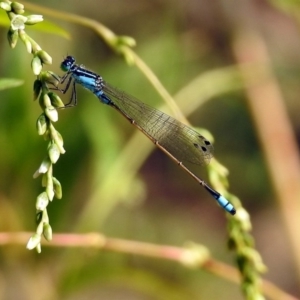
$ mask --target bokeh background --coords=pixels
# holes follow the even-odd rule
[[[292,295],[300,295],[297,255],[282,207],[296,201],[298,207],[293,205],[290,218],[299,215],[299,185],[294,191],[294,199],[287,198],[285,203],[279,202],[278,187],[274,187],[262,141],[249,103],[250,89],[226,78],[213,77],[212,72],[236,66],[241,58],[236,41],[242,41],[249,53],[256,52],[256,41],[263,45],[276,86],[294,141],[298,142],[300,131],[300,83],[300,59],[299,4],[281,0],[217,1],[198,0],[180,1],[166,0],[60,1],[31,1],[59,11],[66,11],[99,21],[119,35],[131,36],[138,42],[134,50],[151,68],[171,94],[175,95],[196,79],[211,74],[206,86],[198,86],[193,92],[195,110],[188,117],[193,126],[206,128],[214,137],[215,157],[229,169],[230,192],[238,196],[251,216],[256,246],[268,268],[264,277]],[[142,161],[142,165],[129,182],[127,169],[118,170],[118,164],[136,129],[113,110],[101,104],[86,90],[78,88],[79,103],[77,108],[60,111],[56,128],[63,135],[66,152],[55,165],[54,176],[61,181],[64,197],[49,204],[50,223],[54,232],[76,233],[101,232],[108,236],[157,244],[181,246],[187,241],[193,241],[209,248],[214,258],[234,265],[234,253],[229,252],[226,245],[226,215],[214,202],[209,195],[162,153],[154,148],[148,139],[139,134],[139,143],[127,158],[128,162]],[[27,251],[24,246],[11,245],[0,248],[0,298],[5,299],[243,299],[239,286],[204,271],[187,269],[172,262],[131,255],[98,251],[89,249],[43,247],[41,254]],[[36,133],[35,122],[41,112],[38,102],[32,102],[32,86],[35,79],[30,66],[31,57],[20,40],[15,50],[11,50],[6,39],[7,28],[0,29],[0,77],[24,79],[24,86],[0,92],[0,232],[35,231],[35,197],[41,192],[40,179],[33,180],[32,176],[46,154],[47,143]],[[57,34],[41,32],[27,26],[27,31],[53,58],[53,65],[46,68],[60,74],[59,64],[65,55],[72,54],[82,64],[100,74],[113,85],[153,106],[159,107],[163,102],[149,82],[135,66],[130,66],[114,52],[91,30],[44,14],[45,18],[69,32],[71,38],[67,39]],[[276,134],[263,142],[286,148],[286,158],[299,155]],[[139,152],[145,143],[154,149],[148,157]],[[206,168],[192,167],[201,178],[207,179]],[[213,96],[198,104],[202,88]],[[262,106],[272,96],[263,92],[260,99]],[[260,74],[253,66],[251,71],[254,78]],[[272,106],[261,114],[272,114]],[[295,227],[294,231],[300,237],[300,227]],[[278,119],[274,113],[273,123],[277,125]],[[249,31],[253,39],[246,37]],[[62,99],[68,101],[68,94]]]

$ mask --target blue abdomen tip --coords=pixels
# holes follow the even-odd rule
[[[237,212],[236,211],[234,207],[226,198],[221,195],[220,196],[217,200],[218,203],[228,212],[233,215]]]

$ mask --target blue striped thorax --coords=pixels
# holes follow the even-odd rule
[[[109,104],[111,101],[108,96],[104,94],[102,90],[104,82],[103,81],[102,77],[95,73],[89,70],[85,69],[83,65],[77,65],[76,62],[75,58],[71,56],[67,56],[61,64],[61,69],[65,72],[69,73],[71,76],[75,81],[77,83],[81,85],[85,88],[89,90],[93,93],[105,104]]]

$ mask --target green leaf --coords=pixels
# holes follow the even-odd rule
[[[4,90],[9,88],[13,88],[21,85],[25,82],[24,81],[19,79],[6,78],[2,78],[1,80],[0,78],[0,90]]]
[[[65,30],[56,24],[49,21],[43,21],[43,22],[36,24],[32,26],[26,26],[26,29],[31,28],[29,29],[34,29],[40,31],[57,35],[67,39],[70,39],[70,34]]]
[[[10,25],[10,21],[7,15],[4,10],[0,9],[0,26],[7,27],[11,26]]]

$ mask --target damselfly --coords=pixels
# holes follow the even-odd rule
[[[103,80],[101,76],[87,69],[81,65],[77,65],[73,56],[67,56],[61,64],[61,69],[66,72],[60,80],[61,84],[66,82],[65,88],[59,91],[66,93],[71,86],[72,92],[70,101],[66,105],[66,107],[77,105],[76,83],[89,90],[104,104],[111,106],[124,116],[128,121],[143,133],[162,151],[166,154],[187,173],[210,193],[221,206],[228,212],[233,215],[236,213],[234,206],[223,196],[198,177],[181,162],[185,161],[190,162],[195,164],[202,165],[209,162],[212,157],[213,147],[209,141],[197,132],[191,128],[178,121],[172,117],[158,110],[143,103],[137,99],[113,87]]]

